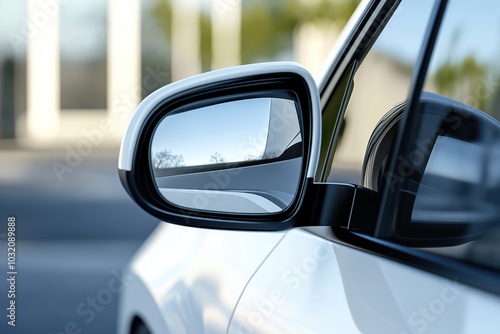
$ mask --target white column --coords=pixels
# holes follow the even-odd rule
[[[141,7],[140,0],[128,0],[124,1],[116,0],[108,0],[108,34],[107,67],[107,101],[108,117],[118,137],[122,135],[135,108],[139,103],[141,99],[141,41],[140,37],[141,29]]]
[[[59,5],[56,0],[49,6],[41,6],[42,2],[38,0],[28,0],[27,47],[27,105],[26,134],[29,139],[36,140],[49,140],[55,138],[59,132],[60,112],[60,63],[59,40]]]
[[[241,61],[241,0],[212,0],[211,18],[212,36],[212,69],[216,69],[226,67],[239,65]]]
[[[194,75],[201,72],[200,37],[200,11],[201,7],[200,0],[171,0],[172,17],[171,56],[172,65],[171,63],[172,81],[174,81]]]

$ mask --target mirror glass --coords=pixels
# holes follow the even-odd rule
[[[156,184],[161,195],[172,204],[185,208],[208,211],[245,214],[276,213],[283,211],[291,204],[297,192],[302,169],[302,157],[303,153],[301,130],[295,101],[281,98],[252,98],[221,103],[179,112],[169,113],[157,126],[151,143],[150,162]]]
[[[485,225],[500,222],[500,165],[500,136],[489,131],[483,131],[491,135],[469,141],[447,136],[438,136],[432,149],[430,157],[417,192],[411,219],[413,223],[451,224],[460,223],[471,224],[471,230],[475,225]],[[475,226],[479,229],[483,226]]]
[[[423,169],[422,177],[419,184],[409,185],[407,192],[416,195],[411,218],[412,223],[448,226],[458,226],[463,225],[467,227],[467,234],[471,235],[484,232],[487,227],[499,224],[500,218],[500,122],[479,110],[458,104],[452,100],[446,100],[443,104],[441,112],[437,105],[429,104],[426,113],[446,113],[439,125],[434,131],[434,138],[416,140],[417,145],[412,157],[416,163],[418,157],[430,156]],[[427,95],[438,99],[440,95]]]

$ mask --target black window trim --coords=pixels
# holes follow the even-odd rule
[[[399,244],[390,240],[384,240],[394,232],[394,223],[397,210],[397,202],[392,201],[394,196],[386,184],[386,189],[383,190],[381,203],[375,231],[373,236],[348,230],[344,227],[331,227],[331,233],[325,233],[313,227],[303,228],[310,232],[351,248],[375,255],[434,274],[447,278],[468,286],[500,296],[500,272],[475,264]],[[419,124],[419,116],[417,109],[420,96],[426,78],[429,65],[446,9],[448,0],[437,0],[433,7],[420,53],[415,66],[408,96],[407,104],[398,130],[396,143],[391,149],[391,160],[390,171],[397,170],[397,157],[406,154],[405,147],[410,142]],[[327,88],[331,84],[327,84],[321,91],[322,102],[326,99]],[[356,60],[350,59],[350,63]]]
[[[394,145],[390,148],[388,168],[389,175],[397,175],[401,163],[400,156],[403,161],[408,161],[410,143],[414,142],[420,124],[419,101],[425,81],[437,38],[447,6],[448,0],[437,0],[432,11],[428,26],[414,70],[407,102],[399,125],[396,132]],[[379,214],[377,220],[374,236],[380,238],[389,238],[394,236],[395,227],[394,226],[396,220],[399,203],[399,195],[403,184],[399,182],[393,183],[386,182],[381,193],[381,204]]]
[[[334,226],[329,228],[328,232],[322,227],[302,227],[308,232],[338,244],[383,258],[452,280],[458,283],[500,296],[500,272],[461,260],[402,245],[396,243],[360,233],[347,230],[345,227]]]

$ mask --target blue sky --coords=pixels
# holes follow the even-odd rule
[[[210,163],[210,156],[216,152],[223,156],[227,162],[236,161],[242,161],[249,155],[255,155],[262,154],[266,144],[271,98],[259,98],[257,99],[243,100],[219,104],[165,117],[156,130],[153,139],[152,148],[153,152],[168,149],[174,154],[181,154],[186,165],[198,165]]]
[[[458,62],[470,55],[474,55],[477,60],[490,63],[496,61],[500,52],[500,21],[498,13],[500,9],[500,2],[493,0],[470,1],[462,0],[450,0],[445,15],[444,23],[441,28],[431,66],[431,71],[447,60]],[[403,1],[374,46],[375,50],[386,54],[406,64],[414,64],[416,57],[421,46],[423,36],[434,1],[430,0],[408,0]]]

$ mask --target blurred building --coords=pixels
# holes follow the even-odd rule
[[[31,146],[76,144],[81,139],[87,139],[97,145],[118,145],[132,112],[142,99],[156,89],[170,82],[204,71],[249,62],[279,60],[295,60],[307,67],[314,76],[318,73],[322,63],[351,12],[347,11],[343,18],[315,17],[314,6],[324,3],[331,3],[336,6],[357,1],[347,0],[289,1],[246,4],[239,0],[41,0],[26,0],[0,3],[1,38],[0,47],[0,138],[9,139],[15,138],[19,143]],[[311,8],[306,21],[300,21],[301,8]],[[284,4],[290,5],[290,10],[281,10]],[[277,31],[276,26],[284,27],[289,30]],[[257,20],[268,20],[256,25]],[[284,13],[278,18],[275,13]]]
[[[75,141],[91,133],[102,132],[108,143],[117,144],[132,112],[141,99],[154,90],[172,81],[207,70],[236,65],[242,63],[242,4],[239,0],[133,0],[127,1],[103,0],[26,0],[17,2],[3,2],[0,6],[3,28],[2,51],[0,55],[1,108],[0,115],[0,138],[12,138],[29,145],[42,145]],[[339,25],[323,22],[299,25],[294,31],[286,33],[293,42],[289,52],[277,51],[277,55],[252,56],[251,61],[282,60],[297,60],[316,73],[340,29]],[[247,30],[247,42],[255,37]],[[279,40],[270,42],[281,45],[288,45]],[[211,23],[203,25],[208,16]],[[264,5],[272,7],[277,3]],[[206,47],[204,40],[210,41]],[[205,61],[209,52],[209,62]]]
[[[28,0],[16,2],[3,2],[0,6],[0,16],[3,21],[0,60],[1,103],[0,116],[1,125],[0,138],[16,138],[19,142],[29,145],[49,145],[78,140],[91,133],[99,133],[98,144],[118,141],[134,108],[142,98],[141,85],[141,2],[137,0],[123,2],[112,0],[107,1],[95,0],[82,1],[76,0],[53,0],[47,1]]]

